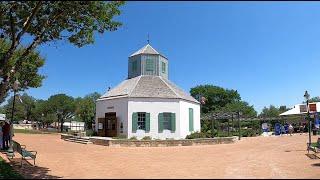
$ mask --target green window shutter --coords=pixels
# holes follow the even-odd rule
[[[137,123],[138,120],[138,112],[137,114],[136,112],[132,114],[132,131],[134,134],[137,130],[138,121]]]
[[[190,132],[194,131],[194,126],[193,128],[194,123],[193,120],[194,122],[193,117],[194,117],[193,114],[193,109],[191,108],[189,108],[189,130]]]
[[[158,132],[161,133],[163,132],[163,113],[159,113],[158,116]]]
[[[176,120],[175,113],[171,113],[171,132],[175,132],[176,128]]]
[[[146,118],[145,127],[145,131],[148,132],[150,131],[150,113],[146,113]]]

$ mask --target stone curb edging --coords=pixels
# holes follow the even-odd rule
[[[228,137],[206,138],[192,139],[170,140],[140,140],[118,139],[109,139],[99,138],[89,137],[90,140],[93,144],[114,147],[159,147],[180,146],[188,146],[207,145],[224,144],[228,144],[236,142],[238,139],[237,135],[233,137]],[[65,134],[61,134],[61,139],[65,139],[74,137],[75,136]]]

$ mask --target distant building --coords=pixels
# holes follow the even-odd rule
[[[287,111],[280,114],[280,116],[298,115],[307,114],[307,105],[305,104],[296,104],[293,108]],[[320,112],[320,102],[315,102],[313,103],[309,103],[309,112],[311,113],[315,113]]]
[[[195,99],[183,91],[168,79],[168,59],[163,55],[158,52],[148,44],[131,55],[128,61],[128,78],[112,89],[111,89],[98,99],[96,103],[96,123],[95,127],[99,136],[106,136],[111,137],[113,136],[124,135],[129,138],[135,136],[140,139],[145,136],[149,136],[153,138],[160,139],[172,138],[177,139],[184,138],[192,132],[196,131],[200,131],[200,103]]]
[[[5,121],[6,119],[6,114],[0,114],[0,121]]]
[[[64,128],[72,131],[84,131],[85,129],[85,124],[84,122],[72,121],[70,122],[64,122],[63,124]]]

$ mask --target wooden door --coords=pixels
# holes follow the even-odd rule
[[[105,120],[106,128],[106,134],[105,136],[109,137],[113,137],[117,136],[117,132],[118,126],[117,121],[116,114],[115,112],[111,112],[109,113],[105,113],[105,118],[106,122]]]
[[[98,136],[102,136],[105,137],[106,135],[106,127],[105,129],[106,125],[106,119],[104,118],[98,118]]]

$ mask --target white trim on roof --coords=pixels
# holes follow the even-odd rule
[[[131,55],[130,56],[130,57],[140,54],[155,54],[160,55],[160,53],[153,48],[150,44],[147,44],[147,45],[143,47]],[[151,52],[147,52],[148,47],[149,48],[151,48]]]

